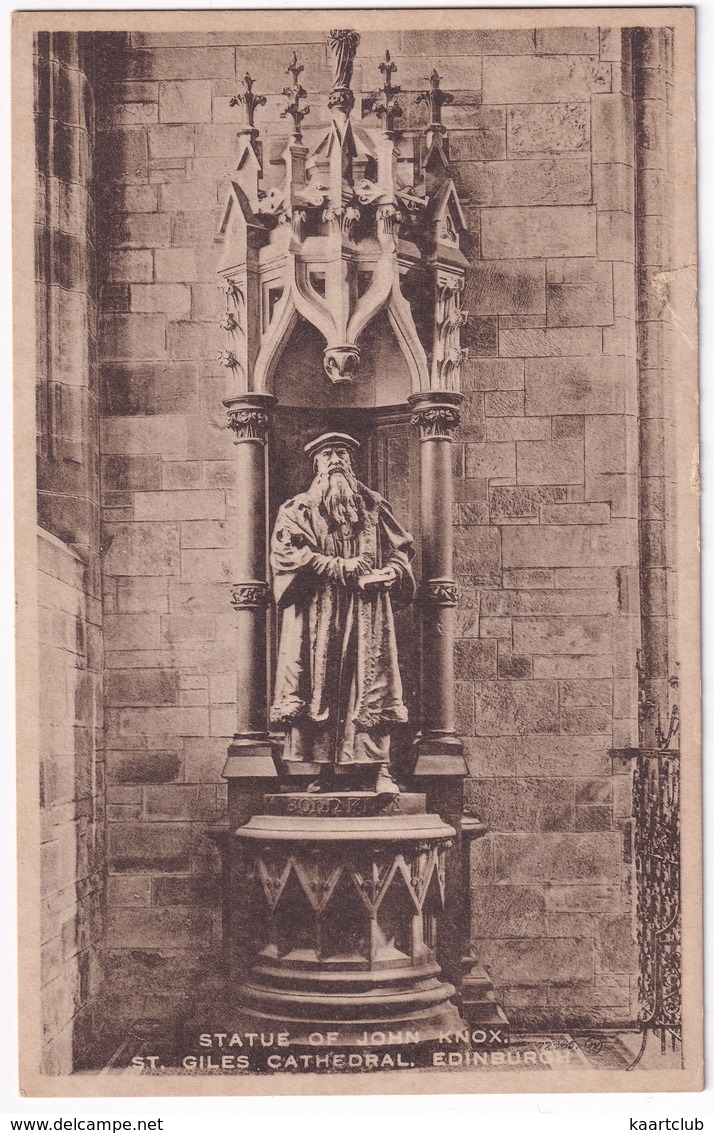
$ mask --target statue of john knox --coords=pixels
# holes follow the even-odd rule
[[[282,619],[271,721],[286,728],[285,759],[323,764],[313,790],[332,787],[333,766],[362,765],[356,769],[363,788],[372,787],[380,794],[400,791],[389,771],[391,726],[408,721],[398,664],[393,608],[412,602],[416,588],[410,564],[414,553],[412,536],[401,527],[386,500],[356,479],[351,460],[360,443],[347,434],[332,432],[321,435],[304,447],[313,460],[315,476],[308,490],[286,501],[279,509],[270,545],[275,597]]]

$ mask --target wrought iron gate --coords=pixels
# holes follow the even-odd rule
[[[680,752],[667,747],[660,750],[640,749],[637,754],[633,785],[633,812],[635,820],[635,839],[641,1012],[640,1021],[643,1028],[642,1046],[630,1070],[638,1064],[644,1053],[650,1031],[659,1035],[663,1053],[669,1037],[673,1050],[681,1041],[680,823]],[[672,741],[672,727],[666,739]]]

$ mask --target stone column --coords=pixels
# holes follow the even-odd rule
[[[670,102],[672,55],[671,31],[664,28],[634,28],[632,42],[635,145],[635,194],[639,399],[640,541],[640,604],[642,643],[640,666],[640,747],[654,749],[663,745],[679,702],[675,629],[676,603],[676,448],[673,423],[676,419],[673,390],[670,312],[673,262],[671,245],[672,171],[668,158],[671,111]]]
[[[223,774],[229,781],[229,811],[233,810],[231,780],[274,778],[276,774],[268,732],[267,617],[270,602],[270,588],[267,576],[267,440],[270,410],[276,399],[270,394],[249,393],[239,395],[224,402],[229,415],[229,426],[235,434],[236,472],[236,532],[235,571],[232,598],[236,628],[237,698],[236,729]]]
[[[421,721],[414,775],[426,793],[428,811],[436,813],[455,830],[454,846],[445,863],[445,902],[440,924],[438,959],[445,977],[456,984],[464,1016],[471,1027],[508,1023],[505,1014],[495,1001],[492,981],[470,950],[470,882],[469,849],[472,838],[482,835],[486,829],[479,821],[464,816],[463,778],[469,773],[460,740],[456,734],[455,705],[454,648],[457,589],[453,574],[453,523],[452,434],[459,422],[462,395],[452,391],[438,390],[411,395],[412,421],[420,430],[420,493],[422,552],[421,615]]]
[[[413,395],[408,399],[413,411],[412,421],[420,430],[420,495],[422,546],[421,623],[421,731],[417,741],[418,753],[414,774],[418,776],[465,775],[467,770],[460,741],[455,730],[454,642],[457,593],[453,573],[453,534],[452,433],[460,419],[459,407],[463,395],[450,391],[431,391]]]

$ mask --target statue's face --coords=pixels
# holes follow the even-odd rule
[[[318,474],[329,474],[334,471],[351,472],[352,468],[350,452],[344,445],[337,444],[320,449],[315,458],[315,467]]]

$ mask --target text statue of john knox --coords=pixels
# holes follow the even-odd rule
[[[323,764],[316,788],[331,786],[333,769],[357,765],[356,773],[365,772],[359,784],[385,794],[399,791],[389,771],[390,728],[407,720],[398,663],[393,607],[412,602],[416,586],[410,565],[414,552],[412,536],[401,527],[385,499],[355,479],[351,456],[360,444],[347,434],[327,432],[304,447],[313,460],[315,476],[307,491],[291,498],[280,507],[272,535],[271,554],[275,598],[282,616],[274,699],[270,715],[273,723],[286,728],[285,759]]]

